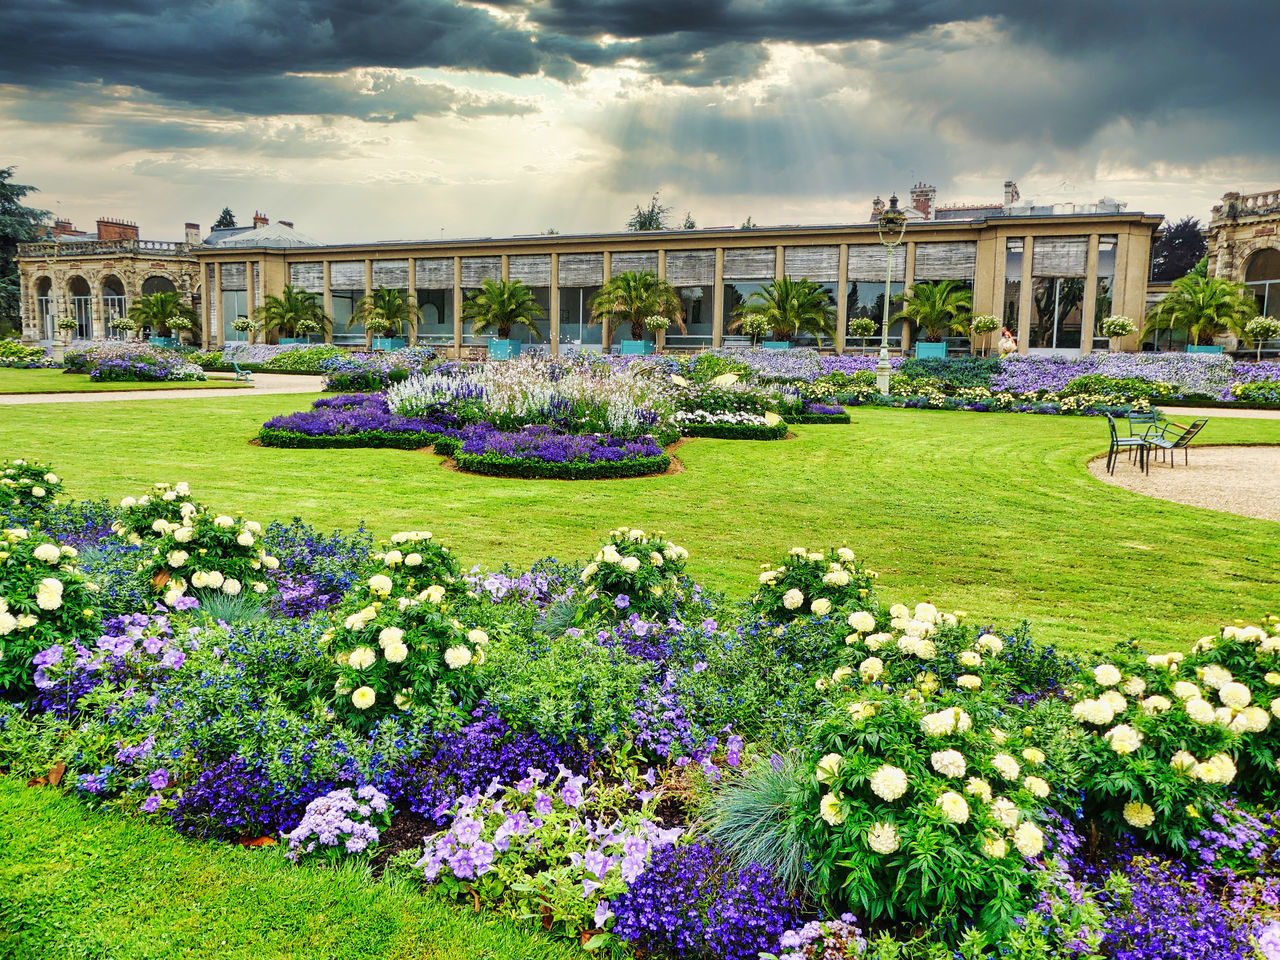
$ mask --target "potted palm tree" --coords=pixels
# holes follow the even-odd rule
[[[489,359],[512,359],[520,354],[521,342],[510,337],[516,327],[525,327],[533,339],[541,339],[535,321],[545,315],[545,310],[536,300],[533,290],[520,280],[501,280],[485,279],[479,288],[462,305],[462,319],[472,323],[472,335],[480,336],[492,331],[497,336],[489,340],[488,353]]]
[[[730,325],[731,329],[759,329],[763,325],[771,331],[775,339],[763,341],[762,346],[767,349],[789,349],[793,339],[804,334],[813,334],[821,347],[823,336],[833,336],[835,310],[829,294],[825,288],[808,278],[784,278],[772,281],[751,294],[735,311],[735,318]]]
[[[289,285],[284,288],[280,295],[266,295],[262,306],[255,311],[254,321],[242,327],[247,331],[261,330],[265,338],[274,332],[280,344],[309,343],[312,335],[325,333],[330,327],[332,320],[324,313],[322,297],[317,293],[300,289]],[[241,329],[239,317],[234,327]]]
[[[348,325],[348,329],[358,324],[363,324],[366,337],[366,349],[394,350],[404,347],[407,341],[399,336],[403,328],[407,325],[415,341],[420,309],[415,299],[410,299],[403,290],[380,287],[360,299]]]
[[[648,271],[626,271],[611,278],[590,301],[591,323],[606,324],[602,340],[606,352],[615,332],[626,327],[632,336],[621,341],[621,352],[625,355],[642,355],[654,353],[655,342],[645,338],[646,332],[664,330],[673,325],[684,331],[684,316],[682,300],[675,288],[667,281]]]
[[[913,323],[920,332],[915,353],[916,358],[945,358],[947,354],[946,336],[950,333],[965,333],[969,331],[968,323],[972,310],[972,291],[956,281],[929,281],[913,284],[906,295],[898,299],[905,301],[900,315]]]
[[[1148,313],[1143,332],[1162,330],[1185,331],[1188,341],[1187,352],[1223,352],[1224,346],[1242,338],[1247,323],[1257,312],[1256,300],[1243,284],[1228,279],[1190,274],[1172,282],[1169,294]]]
[[[129,307],[128,316],[137,328],[149,327],[156,333],[151,338],[152,344],[158,346],[178,346],[178,337],[173,335],[177,331],[192,329],[198,319],[194,309],[184,302],[177,291],[166,291],[137,297]]]

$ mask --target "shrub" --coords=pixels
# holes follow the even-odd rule
[[[322,362],[329,359],[344,356],[345,352],[342,348],[331,345],[318,345],[310,347],[299,347],[281,352],[266,360],[261,367],[265,370],[300,371],[313,371],[321,369]]]
[[[1087,374],[1074,379],[1058,392],[1063,397],[1086,395],[1105,398],[1108,403],[1125,403],[1140,399],[1151,400],[1177,396],[1178,390],[1171,384],[1134,377],[1113,377],[1102,374]]]
[[[689,552],[658,534],[650,535],[639,529],[621,527],[611,532],[608,540],[582,572],[581,579],[588,608],[608,618],[617,618],[633,612],[645,616],[665,613],[679,596],[680,581]]]
[[[19,341],[8,339],[0,339],[0,367],[32,368],[57,366],[54,362],[46,357],[45,349],[41,347],[29,347],[22,345]]]
[[[157,482],[153,488],[153,492],[137,497],[127,496],[121,500],[118,518],[113,526],[114,532],[136,545],[161,539],[171,527],[181,526],[187,518],[202,510],[202,505],[190,498],[190,489],[187,483],[170,484],[166,482]]]
[[[962,356],[948,359],[936,358],[918,359],[913,357],[904,360],[896,372],[909,381],[925,379],[934,381],[949,392],[966,387],[990,387],[1002,368],[1002,360],[994,357]]]
[[[1102,321],[1101,328],[1103,335],[1112,339],[1132,336],[1137,330],[1137,326],[1133,320],[1125,316],[1109,316]]]
[[[670,466],[670,457],[664,453],[654,456],[615,461],[581,462],[554,462],[518,457],[505,457],[494,453],[476,454],[456,453],[458,468],[466,472],[494,476],[533,479],[592,480],[649,476],[666,472]],[[437,443],[436,452],[442,452]]]
[[[1232,385],[1231,394],[1234,399],[1242,403],[1263,404],[1271,405],[1280,404],[1280,382],[1270,381],[1259,381],[1248,383],[1237,383]]]
[[[341,393],[381,391],[392,385],[405,382],[411,376],[408,370],[392,369],[383,371],[372,370],[332,373],[325,378],[324,391]]]
[[[63,487],[61,480],[47,464],[19,458],[0,462],[0,509],[11,515],[29,517],[46,514]]]
[[[381,830],[389,826],[391,809],[386,796],[367,784],[355,790],[344,788],[332,791],[310,802],[300,823],[283,838],[288,842],[286,857],[294,862],[319,861],[333,864],[347,857],[368,853],[379,842]]]
[[[842,547],[829,553],[795,547],[784,562],[775,566],[764,564],[764,571],[758,577],[759,589],[750,602],[752,610],[766,620],[783,623],[802,616],[821,616],[836,611],[875,610],[872,589],[876,574],[859,566],[852,550]]]
[[[11,528],[3,531],[0,553],[0,691],[10,696],[26,696],[36,687],[31,665],[38,652],[65,645],[69,647],[94,636],[100,620],[93,584],[86,580],[75,566],[77,552],[74,548],[60,545],[39,533],[22,528]]]
[[[682,435],[690,437],[741,440],[780,440],[786,437],[789,425],[781,420],[771,424],[762,418],[760,422],[698,422],[691,420],[678,420]]]
[[[412,431],[365,430],[333,435],[314,435],[264,426],[259,430],[258,439],[260,446],[293,449],[315,449],[386,448],[410,450],[417,450],[433,446],[437,439],[435,434]]]

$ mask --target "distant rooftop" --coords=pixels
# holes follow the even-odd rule
[[[321,246],[321,242],[298,232],[291,221],[278,220],[272,224],[264,215],[256,214],[252,226],[225,228],[215,228],[201,241],[202,245],[221,248],[257,247],[272,248],[285,248],[301,246]]]

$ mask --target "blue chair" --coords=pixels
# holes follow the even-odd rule
[[[1184,450],[1184,465],[1189,465],[1189,443],[1203,428],[1209,421],[1205,418],[1196,420],[1189,426],[1172,423],[1165,424],[1158,432],[1148,434],[1145,439],[1150,448],[1159,449],[1163,460],[1167,454],[1171,470],[1175,459],[1173,451],[1180,448]]]
[[[1135,451],[1138,456],[1140,469],[1146,469],[1148,445],[1148,439],[1144,436],[1129,436],[1123,437],[1119,435],[1114,415],[1106,413],[1110,431],[1110,445],[1107,458],[1106,470],[1109,474],[1113,474],[1120,451],[1127,450],[1131,459]]]

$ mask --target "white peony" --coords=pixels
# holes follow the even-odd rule
[[[379,646],[385,649],[390,645],[403,642],[404,632],[401,628],[392,626],[383,628],[378,635],[378,640]]]
[[[830,753],[823,756],[818,763],[816,769],[816,777],[820,782],[829,784],[834,781],[840,770],[843,758],[839,753]]]
[[[246,530],[241,532],[237,537],[236,541],[240,546],[247,547],[252,547],[255,541],[253,535]]]
[[[213,522],[216,527],[223,529],[232,529],[235,525],[235,521],[232,517],[224,515],[220,515],[215,518]]]
[[[1126,724],[1121,724],[1108,731],[1104,736],[1109,742],[1113,750],[1120,755],[1129,755],[1139,749],[1144,739],[1142,734],[1132,727]]]
[[[957,685],[963,689],[973,691],[978,689],[982,686],[982,681],[978,676],[970,674],[965,674],[957,678]]]
[[[368,585],[370,592],[376,596],[383,597],[389,596],[394,586],[393,581],[385,575],[381,574],[377,574],[369,578]]]
[[[823,598],[818,598],[813,601],[810,608],[812,613],[818,616],[822,616],[831,612],[832,606],[830,600]]]
[[[404,565],[411,568],[419,566],[423,563],[423,559],[421,553],[413,552],[406,555],[404,559]]]
[[[173,550],[168,553],[166,559],[169,566],[173,568],[181,568],[189,558],[189,554],[185,551],[181,550]]]
[[[1020,774],[1022,768],[1015,758],[1008,754],[1000,753],[994,756],[991,761],[992,766],[1000,776],[1007,780],[1016,780]]]
[[[935,803],[941,810],[945,818],[953,823],[960,824],[967,822],[970,814],[969,805],[962,795],[953,791],[947,791],[938,797]]]
[[[36,595],[36,602],[38,607],[43,610],[50,611],[60,608],[63,602],[63,585],[61,581],[55,578],[49,577],[41,580],[38,585]]]
[[[354,669],[362,671],[372,666],[377,661],[377,656],[374,650],[367,646],[359,646],[350,653],[348,660],[349,665]]]
[[[1014,847],[1025,857],[1035,857],[1044,851],[1044,837],[1042,831],[1031,822],[1024,822],[1014,831],[1013,838]]]
[[[1151,715],[1166,712],[1171,709],[1172,705],[1168,698],[1158,695],[1154,695],[1147,698],[1141,702],[1141,706],[1144,713]]]
[[[987,781],[978,777],[970,777],[966,783],[965,792],[978,798],[984,803],[990,803],[992,799],[992,789]]]
[[[1201,697],[1201,691],[1196,685],[1186,681],[1177,681],[1174,685],[1173,690],[1174,694],[1180,699],[1184,701]]]
[[[839,798],[834,794],[829,792],[824,795],[820,802],[820,814],[823,820],[832,826],[839,826],[845,820],[845,814]]]
[[[876,625],[874,616],[866,611],[857,611],[850,614],[848,618],[848,625],[854,630],[860,633],[869,633],[874,630]]]
[[[194,531],[192,527],[188,526],[181,526],[172,532],[172,534],[176,542],[185,544],[190,542],[194,535]]]
[[[1048,797],[1050,792],[1049,783],[1042,778],[1035,776],[1026,776],[1023,781],[1024,788],[1034,796],[1042,799]]]
[[[383,558],[384,564],[388,567],[394,567],[403,563],[404,557],[401,550],[393,549],[386,552]]]
[[[1202,725],[1207,725],[1212,723],[1217,719],[1213,706],[1203,699],[1197,697],[1186,701],[1185,708],[1187,713],[1191,720]]]
[[[621,559],[618,565],[626,572],[630,574],[636,574],[640,567],[640,560],[635,557],[628,556]]]
[[[56,565],[60,560],[62,555],[59,549],[56,545],[49,543],[43,543],[34,548],[33,554],[34,558],[49,565]]]
[[[1103,664],[1094,668],[1093,673],[1096,682],[1105,687],[1110,687],[1120,683],[1122,676],[1121,671],[1113,665],[1109,664]]]
[[[407,646],[402,643],[389,643],[384,650],[386,658],[389,662],[396,663],[403,662],[407,657],[409,652]]]
[[[242,591],[242,585],[240,581],[234,578],[226,578],[222,585],[222,591],[229,596],[236,596]]]
[[[467,633],[467,640],[474,645],[479,646],[483,646],[489,642],[489,636],[482,630],[478,628],[474,628]]]
[[[1235,710],[1243,710],[1251,702],[1251,693],[1246,685],[1234,681],[1222,685],[1217,691],[1223,704]]]

